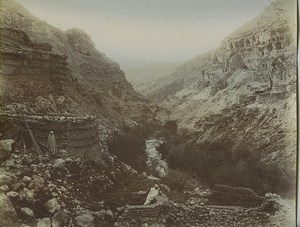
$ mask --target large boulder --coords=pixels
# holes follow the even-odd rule
[[[12,150],[12,145],[16,142],[12,139],[8,139],[6,140],[0,140],[0,162],[2,162],[9,158]]]
[[[26,207],[22,207],[20,210],[22,214],[27,215],[25,216],[33,217],[34,215],[34,213],[30,208]]]
[[[87,212],[82,213],[75,218],[76,222],[77,225],[81,227],[94,227],[94,218],[90,212],[89,211],[85,211]]]
[[[67,226],[67,222],[68,223],[70,217],[69,216],[67,213],[63,211],[60,211],[56,213],[55,214],[52,219],[52,227],[62,227]]]
[[[252,189],[244,187],[233,187],[233,189],[234,193],[235,193],[242,196],[252,196],[256,197],[258,196],[257,193],[255,193]]]
[[[48,218],[44,218],[42,219],[37,223],[37,227],[51,227],[51,220]]]
[[[232,187],[227,185],[223,185],[217,184],[215,185],[214,186],[213,191],[218,192],[228,193],[230,194],[242,196],[252,196],[257,197],[258,195],[252,189],[244,187]]]
[[[16,219],[16,215],[17,215],[14,207],[13,206],[12,202],[10,200],[5,194],[1,193],[0,196],[0,226],[9,226],[14,223],[15,219]]]
[[[233,193],[232,187],[228,186],[230,185],[225,185],[218,184],[214,185],[213,190],[213,191],[217,192],[232,193]]]
[[[59,210],[60,210],[60,206],[57,199],[55,198],[53,198],[51,199],[44,204],[46,205],[44,205],[48,212],[49,211],[51,213],[53,213]]]

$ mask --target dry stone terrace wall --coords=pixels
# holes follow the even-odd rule
[[[189,206],[173,203],[167,203],[165,204],[154,204],[146,206],[128,206],[123,213],[119,217],[115,226],[142,226],[143,223],[151,224],[158,223],[163,224],[166,226],[269,226],[269,213],[261,212],[256,209],[247,209],[239,207],[226,207],[207,205],[195,205]]]
[[[69,152],[77,156],[84,156],[96,158],[98,153],[99,155],[100,149],[98,128],[98,124],[95,118],[90,116],[82,117],[74,116],[52,115],[26,115],[26,119],[36,139],[37,139],[46,145],[49,132],[54,131],[56,138],[57,145],[59,149],[65,149]],[[16,125],[24,125],[24,115],[17,114],[0,113],[0,121],[6,124],[12,123]],[[92,157],[95,155],[96,157]]]

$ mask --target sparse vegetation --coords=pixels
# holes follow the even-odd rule
[[[110,152],[114,154],[122,161],[133,167],[136,170],[141,172],[146,171],[146,161],[145,144],[145,140],[151,136],[159,137],[169,135],[173,133],[172,131],[158,123],[159,122],[148,122],[146,121],[131,128],[129,127],[125,127],[122,133],[117,134],[112,141],[110,141],[108,146]],[[171,127],[173,131],[174,128]]]
[[[169,170],[167,176],[162,179],[162,183],[168,185],[172,191],[174,191],[178,193],[182,193],[186,190],[194,190],[197,185],[197,180],[190,176],[192,175],[188,172],[177,170],[178,169],[172,170],[173,169]]]
[[[168,139],[165,143],[160,146],[159,150],[167,161],[170,168],[186,171],[196,174],[202,181],[212,186],[215,184],[227,184],[233,186],[239,186],[251,188],[261,195],[263,195],[268,192],[274,192],[283,195],[289,196],[293,191],[290,190],[294,188],[293,183],[280,169],[273,165],[265,165],[260,159],[259,151],[253,151],[250,143],[243,141],[237,144],[220,138],[212,141],[207,141],[196,145],[192,140],[186,140],[188,137],[183,140],[179,134]]]

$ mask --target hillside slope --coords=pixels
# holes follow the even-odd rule
[[[196,135],[198,143],[220,139],[251,150],[254,156],[264,163],[277,166],[280,175],[286,177],[287,181],[295,183],[296,165],[296,74],[296,0],[274,0],[264,12],[225,38],[219,48],[195,58],[180,67],[169,77],[163,78],[150,84],[145,94],[160,101],[161,108],[156,113],[157,118],[163,120],[176,120],[181,128],[187,128]]]
[[[148,114],[149,110],[145,104],[143,99],[127,81],[118,64],[108,58],[96,49],[92,40],[85,32],[78,28],[62,31],[33,16],[23,7],[15,1],[1,0],[0,15],[2,56],[1,65],[2,70],[1,75],[3,90],[2,99],[3,107],[12,103],[17,103],[25,105],[27,111],[41,112],[35,107],[43,105],[48,107],[44,108],[43,112],[90,114],[103,117],[114,125],[130,124]],[[58,85],[58,80],[52,79],[64,70],[60,77],[63,81]],[[57,67],[55,56],[61,56],[61,65]],[[64,101],[63,108],[57,107],[60,101]],[[4,62],[8,55],[10,56],[10,62]],[[54,68],[59,68],[55,72],[50,70]]]

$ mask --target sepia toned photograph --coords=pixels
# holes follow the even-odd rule
[[[298,0],[0,0],[0,227],[292,227],[297,226],[298,128],[298,73],[297,69],[298,25]]]

